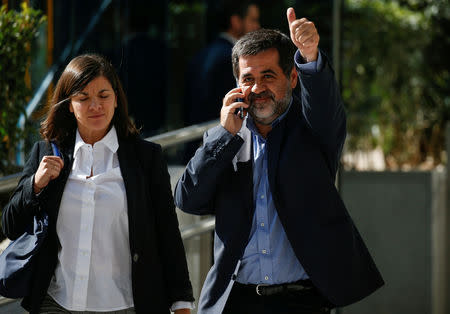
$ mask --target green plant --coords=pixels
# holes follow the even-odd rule
[[[25,112],[26,103],[31,94],[31,90],[27,85],[25,79],[31,55],[31,45],[34,39],[38,34],[39,26],[46,20],[40,11],[32,9],[24,2],[21,6],[21,11],[10,10],[8,11],[5,5],[1,7],[0,12],[0,122],[0,175],[5,175],[16,171],[18,169],[14,165],[13,159],[17,144],[29,134],[36,131],[30,128],[21,129],[17,127],[18,120],[21,114]]]
[[[346,0],[346,6],[343,18],[343,50],[342,96],[348,112],[348,127],[350,136],[347,142],[349,150],[369,150],[378,146],[383,149],[388,167],[416,166],[429,159],[439,165],[444,147],[444,133],[445,125],[450,119],[450,79],[447,54],[449,44],[448,35],[450,16],[447,1],[403,0]]]

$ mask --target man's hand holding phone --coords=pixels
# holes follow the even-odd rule
[[[223,100],[223,105],[221,111],[220,118],[220,122],[223,127],[232,134],[236,135],[241,128],[246,113],[249,106],[245,101],[251,90],[249,86],[247,87],[238,87],[233,89],[226,94]]]

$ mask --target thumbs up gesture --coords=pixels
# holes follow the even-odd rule
[[[316,61],[318,56],[318,44],[320,38],[314,23],[306,19],[307,18],[296,19],[296,15],[293,8],[288,8],[287,13],[287,18],[289,25],[290,32],[290,36],[292,41],[299,50],[301,55],[307,62]]]

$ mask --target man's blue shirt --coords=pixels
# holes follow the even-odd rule
[[[270,188],[268,179],[267,140],[261,136],[256,127],[252,118],[248,115],[247,122],[247,126],[252,133],[253,149],[253,195],[255,208],[249,240],[241,260],[241,264],[235,281],[245,284],[277,284],[286,283],[309,278],[296,256],[288,239],[277,213]],[[316,62],[299,65],[304,72],[312,72],[316,71]],[[271,124],[274,128],[286,115],[290,108],[292,103],[292,98],[288,109]],[[297,54],[295,62],[300,63]]]

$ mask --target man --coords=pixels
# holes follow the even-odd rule
[[[249,32],[259,29],[259,7],[255,4],[249,1],[235,0],[229,0],[224,3],[223,11],[219,20],[219,26],[221,31],[217,38],[195,56],[188,67],[186,80],[187,84],[186,89],[186,113],[185,122],[189,125],[218,118],[218,113],[220,109],[220,103],[225,93],[237,85],[233,75],[231,61],[231,54],[233,46],[240,37]]]
[[[226,0],[222,9],[222,11],[218,20],[219,26],[221,32],[216,39],[203,49],[193,58],[188,66],[186,73],[186,84],[184,112],[184,121],[187,126],[215,119],[219,117],[220,105],[224,95],[231,89],[237,85],[232,72],[231,57],[232,49],[237,40],[245,34],[260,28],[259,19],[259,7],[251,1],[235,0]],[[198,140],[193,143],[189,143],[186,148],[184,161],[187,162],[201,143]]]
[[[231,90],[224,96],[219,125],[205,133],[203,146],[196,152],[176,186],[175,199],[179,208],[186,212],[196,214],[214,214],[216,218],[214,252],[215,262],[206,279],[199,301],[199,313],[329,313],[331,308],[350,304],[362,299],[383,285],[383,280],[352,221],[334,185],[339,160],[346,133],[345,116],[334,74],[326,57],[318,48],[319,36],[313,23],[304,18],[296,20],[294,9],[289,8],[287,12],[291,38],[298,50],[296,51],[289,38],[277,31],[261,30],[250,33],[239,40],[233,49],[232,59],[234,72],[240,86]],[[292,89],[300,83],[300,99],[292,94]],[[240,110],[250,113],[244,120],[240,116]]]

